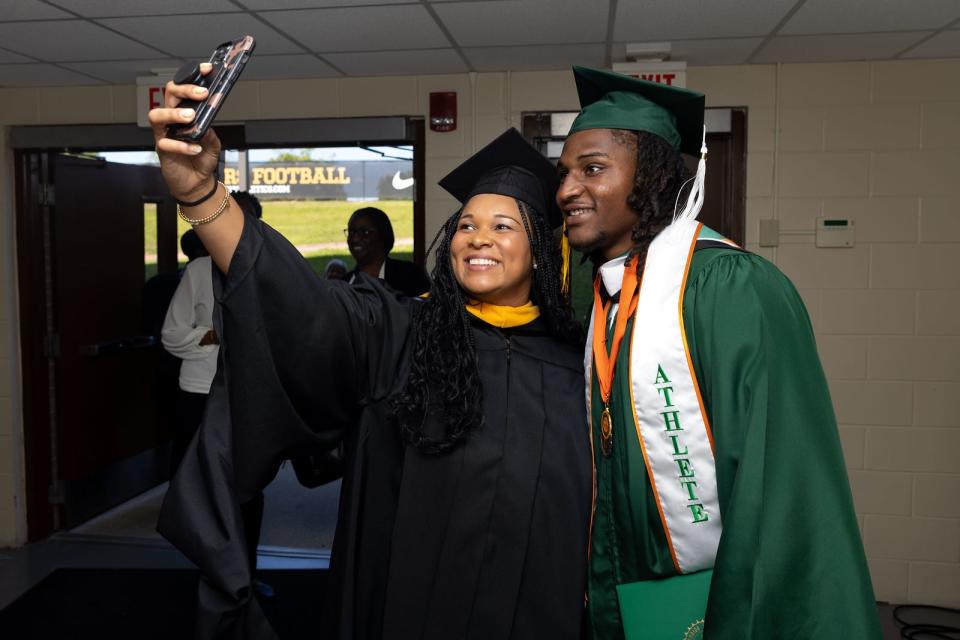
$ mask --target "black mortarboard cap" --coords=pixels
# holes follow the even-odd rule
[[[559,183],[555,166],[524,139],[516,129],[511,128],[465,161],[439,181],[439,185],[464,205],[472,196],[480,194],[498,194],[519,199],[547,218],[552,228],[562,225],[562,216],[555,199]]]

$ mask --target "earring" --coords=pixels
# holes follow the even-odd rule
[[[537,263],[535,260],[533,264],[533,269],[535,269],[535,271],[538,267]]]

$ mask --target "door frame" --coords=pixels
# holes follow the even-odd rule
[[[50,183],[49,153],[35,150],[15,150],[17,273],[18,282],[21,401],[24,456],[24,509],[26,520],[27,543],[43,538],[58,527],[61,514],[50,488],[57,486],[58,474],[56,462],[58,454],[57,441],[55,437],[55,416],[52,412],[51,396],[55,396],[55,361],[57,346],[47,340],[51,307],[47,299],[47,279],[51,270],[46,260],[49,244],[49,207],[42,203],[43,185]]]

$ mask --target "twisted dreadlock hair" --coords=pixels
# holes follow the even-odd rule
[[[393,400],[404,438],[424,453],[439,454],[450,450],[483,424],[482,391],[475,340],[466,306],[467,295],[454,276],[450,248],[463,210],[459,209],[445,222],[431,244],[428,253],[436,247],[431,289],[428,298],[418,306],[414,320],[414,338],[412,366],[403,389]],[[541,316],[551,336],[571,344],[578,344],[581,338],[579,326],[573,319],[568,297],[560,293],[560,260],[559,249],[546,219],[523,201],[516,200],[536,266],[531,289],[531,301],[539,306]],[[428,413],[440,418],[446,430],[439,438],[424,432],[425,419]]]
[[[636,168],[632,191],[627,200],[628,205],[637,213],[638,219],[632,231],[634,249],[630,252],[638,258],[637,267],[642,269],[648,247],[653,238],[670,224],[682,192],[689,193],[688,181],[691,175],[680,153],[661,137],[645,131],[611,130],[614,140],[636,151]]]

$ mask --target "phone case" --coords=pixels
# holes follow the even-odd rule
[[[255,41],[252,36],[247,35],[237,40],[224,43],[216,48],[209,61],[213,66],[213,70],[205,76],[200,77],[197,69],[193,83],[208,88],[209,93],[203,101],[183,100],[177,108],[194,108],[197,114],[191,123],[170,125],[167,131],[167,137],[193,142],[198,141],[204,136],[240,75],[255,46]],[[178,80],[181,75],[178,71]]]

